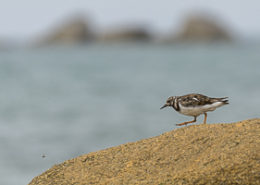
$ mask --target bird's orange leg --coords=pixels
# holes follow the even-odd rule
[[[185,125],[191,123],[196,122],[196,117],[194,117],[194,120],[185,122],[178,124],[175,125],[179,126]]]
[[[207,117],[207,113],[204,113],[204,119],[203,124],[206,124]]]

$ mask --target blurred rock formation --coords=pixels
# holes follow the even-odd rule
[[[231,41],[232,39],[230,34],[226,28],[222,25],[215,19],[213,17],[205,15],[194,15],[187,18],[182,27],[180,32],[173,38],[173,41],[224,41]]]
[[[94,39],[94,35],[90,28],[89,24],[87,24],[86,20],[80,17],[76,17],[65,22],[51,31],[44,37],[37,42],[38,45],[51,45],[56,44],[60,45],[65,44],[80,44],[85,43]]]
[[[151,41],[156,43],[157,41],[162,42],[168,43],[183,42],[205,42],[226,41],[230,41],[233,39],[227,28],[219,21],[215,18],[209,15],[198,14],[190,16],[185,20],[180,29],[175,29],[180,31],[175,34],[171,34],[170,36],[158,35],[152,35],[151,31],[148,27],[143,24],[139,25],[133,25],[117,26],[108,31],[101,30],[95,29],[95,33],[94,30],[89,23],[83,16],[79,17],[73,17],[67,20],[55,28],[48,32],[45,36],[40,38],[36,43],[37,46],[54,45],[83,44],[91,42],[89,41],[98,42],[149,42]]]
[[[97,39],[100,42],[116,42],[133,41],[139,41],[144,42],[149,41],[153,38],[152,37],[148,30],[144,28],[136,26],[129,26],[122,28],[120,30],[120,28],[100,34]]]

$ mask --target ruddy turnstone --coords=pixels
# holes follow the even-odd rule
[[[213,98],[200,94],[186,94],[188,95],[180,96],[172,96],[168,98],[165,104],[159,109],[162,109],[168,106],[172,107],[178,112],[185,115],[194,117],[194,120],[185,122],[176,125],[180,126],[195,122],[196,122],[196,119],[199,115],[203,114],[205,115],[203,124],[206,124],[207,116],[207,112],[209,111],[213,111],[217,108],[224,105],[228,104],[228,100],[226,99],[229,97],[217,98]]]

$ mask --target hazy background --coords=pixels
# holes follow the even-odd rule
[[[77,0],[70,0],[66,1],[58,0],[53,0],[37,1],[29,0],[17,1],[13,0],[5,1],[2,0],[0,8],[0,36],[5,38],[28,39],[38,35],[47,30],[47,29],[66,17],[74,13],[80,12],[86,15],[86,17],[93,19],[97,27],[101,29],[107,28],[119,24],[127,22],[136,22],[146,24],[153,27],[154,31],[166,32],[175,28],[187,14],[193,11],[206,11],[214,14],[225,21],[225,23],[242,36],[250,38],[257,37],[259,38],[260,26],[258,19],[260,16],[260,4],[258,0],[243,1],[229,0],[214,0],[210,1],[204,0],[185,0],[181,1],[173,0],[157,0],[153,1],[145,0],[140,1],[136,0],[124,0],[123,2],[119,0],[112,0],[108,1],[100,0],[93,1]]]
[[[176,128],[175,124],[193,119],[179,114],[170,108],[159,110],[169,96],[186,94],[196,92],[215,97],[229,96],[230,104],[208,114],[208,123],[232,122],[259,117],[260,70],[260,5],[259,1],[214,0],[210,1],[189,0],[177,1],[168,0],[160,1],[137,0],[83,1],[76,0],[64,1],[52,0],[38,1],[28,0],[18,1],[1,1],[0,14],[0,184],[8,185],[28,184],[32,179],[54,165],[83,154],[124,143],[158,135]],[[203,117],[199,117],[196,124],[202,123]]]

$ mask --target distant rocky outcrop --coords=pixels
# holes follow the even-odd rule
[[[100,42],[113,42],[132,41],[149,41],[153,38],[152,37],[148,30],[144,28],[140,27],[130,26],[126,26],[126,27],[119,29],[121,28],[114,29],[116,30],[111,30],[104,33],[99,34],[98,38],[96,39]]]
[[[100,185],[107,184],[119,185],[146,184],[163,185],[174,184],[186,184],[190,185],[199,184],[239,184],[243,185],[248,184],[260,184],[260,119],[254,119],[228,124],[205,124],[188,126],[171,131],[155,137],[121,145],[107,149],[83,155],[54,166],[39,176],[34,178],[29,185],[70,185],[75,184],[79,185],[96,184]]]
[[[134,42],[138,41],[143,42],[169,42],[197,42],[226,41],[230,41],[233,39],[227,28],[216,19],[211,16],[200,14],[194,15],[188,17],[184,22],[177,33],[169,36],[161,35],[157,35],[151,34],[151,30],[143,24],[130,24],[123,26],[116,26],[109,30],[103,30],[93,29],[89,23],[83,16],[72,17],[50,31],[44,36],[37,40],[35,45],[43,46],[48,45],[80,44],[90,43],[90,41],[97,42]]]
[[[232,39],[231,35],[230,34],[227,29],[222,25],[216,19],[211,16],[203,15],[192,15],[194,16],[189,16],[184,22],[182,27],[181,28],[179,33],[168,40],[173,41],[189,41],[193,42],[200,41],[204,42],[205,41],[231,41]]]
[[[53,45],[59,44],[57,45],[64,44],[78,44],[85,43],[94,39],[94,35],[89,25],[84,18],[80,17],[74,17],[66,21],[55,28],[51,31],[47,31],[50,32],[45,36],[37,41],[38,46],[39,45]]]

